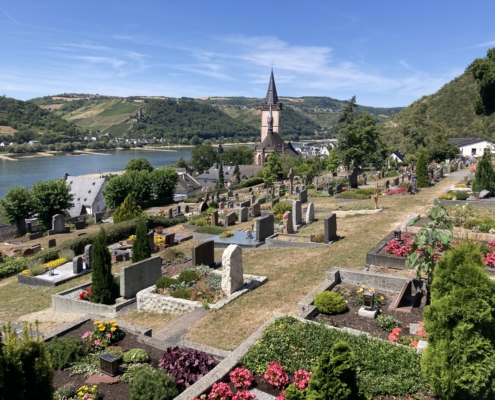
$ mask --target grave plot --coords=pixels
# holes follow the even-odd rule
[[[81,390],[85,393],[97,393],[107,399],[129,399],[132,378],[138,374],[147,374],[148,378],[146,388],[149,392],[163,391],[166,387],[175,396],[197,381],[216,366],[225,356],[224,352],[203,345],[200,351],[192,342],[183,348],[172,348],[166,343],[151,337],[152,330],[116,320],[107,320],[96,314],[75,321],[48,335],[46,339],[48,351],[53,350],[52,361],[54,368],[54,386],[56,390],[65,390],[70,385],[74,387],[74,397]],[[158,370],[162,370],[171,375],[171,379],[164,379]],[[180,373],[188,374],[185,381]],[[87,398],[100,398],[96,396]]]

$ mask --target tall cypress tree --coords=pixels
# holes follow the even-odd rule
[[[102,227],[93,243],[92,253],[93,263],[91,294],[90,298],[91,302],[102,304],[111,304],[114,300],[112,295],[113,291],[113,276],[111,270],[111,257],[108,249],[106,245],[106,235],[104,230]]]
[[[236,183],[240,183],[241,179],[240,172],[239,164],[236,164],[233,174],[234,178],[234,182]]]
[[[225,187],[224,180],[223,164],[221,161],[219,164],[218,175],[218,179],[216,183],[216,188],[218,189],[222,189]]]
[[[148,233],[147,222],[145,218],[139,218],[136,229],[135,239],[132,248],[132,262],[134,263],[145,259],[151,257],[151,250],[148,244]]]
[[[428,177],[428,167],[426,155],[424,151],[421,151],[419,156],[418,158],[416,170],[417,182],[418,187],[422,188],[425,187],[429,187],[430,183]]]
[[[495,195],[495,173],[492,165],[491,158],[491,151],[488,149],[486,149],[482,158],[478,163],[472,187],[474,192],[481,192],[482,190],[486,190],[490,191],[491,196]]]

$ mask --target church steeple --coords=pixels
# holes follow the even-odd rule
[[[269,85],[265,102],[268,106],[269,104],[273,105],[277,104],[279,102],[275,84],[273,70],[272,68]]]

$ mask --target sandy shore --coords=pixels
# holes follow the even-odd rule
[[[91,174],[82,175],[78,175],[78,177],[91,178],[99,178],[103,176],[104,175],[111,175],[109,174],[116,175],[120,175],[124,173],[125,173],[125,169],[124,171],[108,172],[95,173]]]

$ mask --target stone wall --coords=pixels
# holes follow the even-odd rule
[[[122,268],[120,272],[120,295],[126,299],[135,297],[137,293],[143,289],[155,284],[155,283],[161,276],[161,257],[153,257],[138,262],[130,265],[130,266]]]

